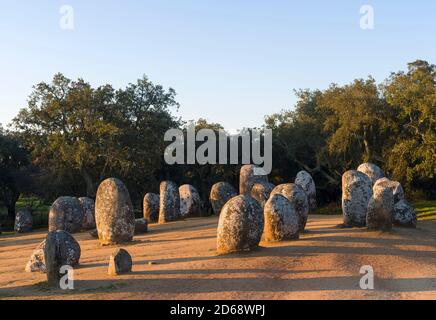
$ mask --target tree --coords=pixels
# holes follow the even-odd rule
[[[386,150],[387,165],[395,177],[402,181],[407,186],[425,186],[428,191],[433,190],[432,196],[436,198],[436,184],[435,180],[436,168],[436,66],[425,61],[418,60],[409,64],[407,73],[402,71],[392,74],[381,87],[392,114],[395,115],[396,128],[394,137],[393,146]]]
[[[21,146],[20,142],[11,133],[7,132],[0,126],[0,199],[4,204],[8,212],[8,216],[12,221],[15,217],[15,205],[19,198],[20,194],[20,179],[22,176],[22,169],[28,165],[29,161],[27,150]]]
[[[91,197],[95,196],[96,189],[100,180],[113,175],[130,180],[135,191],[140,192],[140,184],[154,173],[159,166],[163,153],[163,133],[171,126],[177,126],[178,122],[170,115],[170,108],[179,106],[175,100],[175,91],[170,88],[167,92],[160,86],[154,85],[145,77],[130,85],[124,90],[115,91],[109,84],[94,88],[83,80],[72,81],[61,74],[56,74],[50,84],[43,82],[34,87],[27,108],[22,109],[14,121],[14,126],[31,152],[34,163],[43,169],[51,178],[63,172],[63,184],[70,184],[72,189],[81,190],[80,186],[74,189],[74,185],[86,185],[86,194]]]

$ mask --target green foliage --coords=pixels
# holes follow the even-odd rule
[[[152,84],[146,77],[139,79],[137,83],[128,85],[126,89],[115,91],[110,84],[94,88],[83,80],[72,81],[61,74],[56,74],[51,84],[41,83],[36,86],[30,97],[27,109],[22,109],[14,121],[15,128],[32,155],[33,163],[41,169],[40,183],[44,183],[48,188],[44,190],[46,198],[53,198],[64,193],[82,195],[93,197],[100,181],[109,176],[116,176],[128,181],[133,193],[142,193],[141,186],[155,182],[154,174],[162,167],[162,157],[164,145],[163,134],[168,128],[178,126],[179,122],[170,113],[171,108],[178,107],[173,88],[166,91],[160,86]]]

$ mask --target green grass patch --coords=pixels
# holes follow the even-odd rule
[[[417,215],[419,221],[434,220],[436,220],[436,200],[431,200],[433,201],[427,200],[423,200],[421,201],[417,201],[413,203],[413,205],[416,211]]]

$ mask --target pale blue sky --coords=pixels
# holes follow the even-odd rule
[[[33,85],[41,81],[49,81],[57,71],[73,79],[81,77],[95,85],[109,83],[121,88],[145,74],[154,82],[176,89],[181,107],[179,113],[185,120],[202,118],[221,123],[228,129],[259,126],[263,123],[264,116],[293,106],[295,99],[292,88],[326,88],[331,82],[346,83],[355,78],[372,75],[380,82],[391,72],[406,68],[406,63],[421,58],[436,64],[436,1],[362,0],[325,1],[231,0],[118,0],[10,1],[0,0],[0,123],[7,124],[25,104]],[[75,29],[71,31],[60,30],[60,7],[65,4],[71,5],[75,11]],[[375,30],[361,30],[359,8],[365,4],[373,5],[375,12]]]

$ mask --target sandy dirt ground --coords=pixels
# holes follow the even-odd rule
[[[45,236],[45,232],[36,232],[24,235],[4,234],[0,236],[0,299],[436,299],[436,221],[420,222],[417,230],[395,228],[392,232],[384,233],[359,229],[341,229],[336,226],[341,222],[341,217],[311,216],[305,233],[300,240],[277,243],[261,243],[261,247],[255,252],[222,256],[215,254],[217,218],[198,218],[162,225],[151,225],[149,234],[135,237],[135,242],[122,246],[129,251],[133,258],[134,264],[132,273],[116,277],[107,275],[108,259],[115,247],[102,247],[87,233],[75,234],[82,248],[81,265],[74,270],[75,289],[70,291],[52,290],[46,287],[44,274],[23,272],[25,265],[33,250]],[[361,278],[360,269],[364,265],[372,266],[375,273],[375,290],[361,290],[359,284]]]

